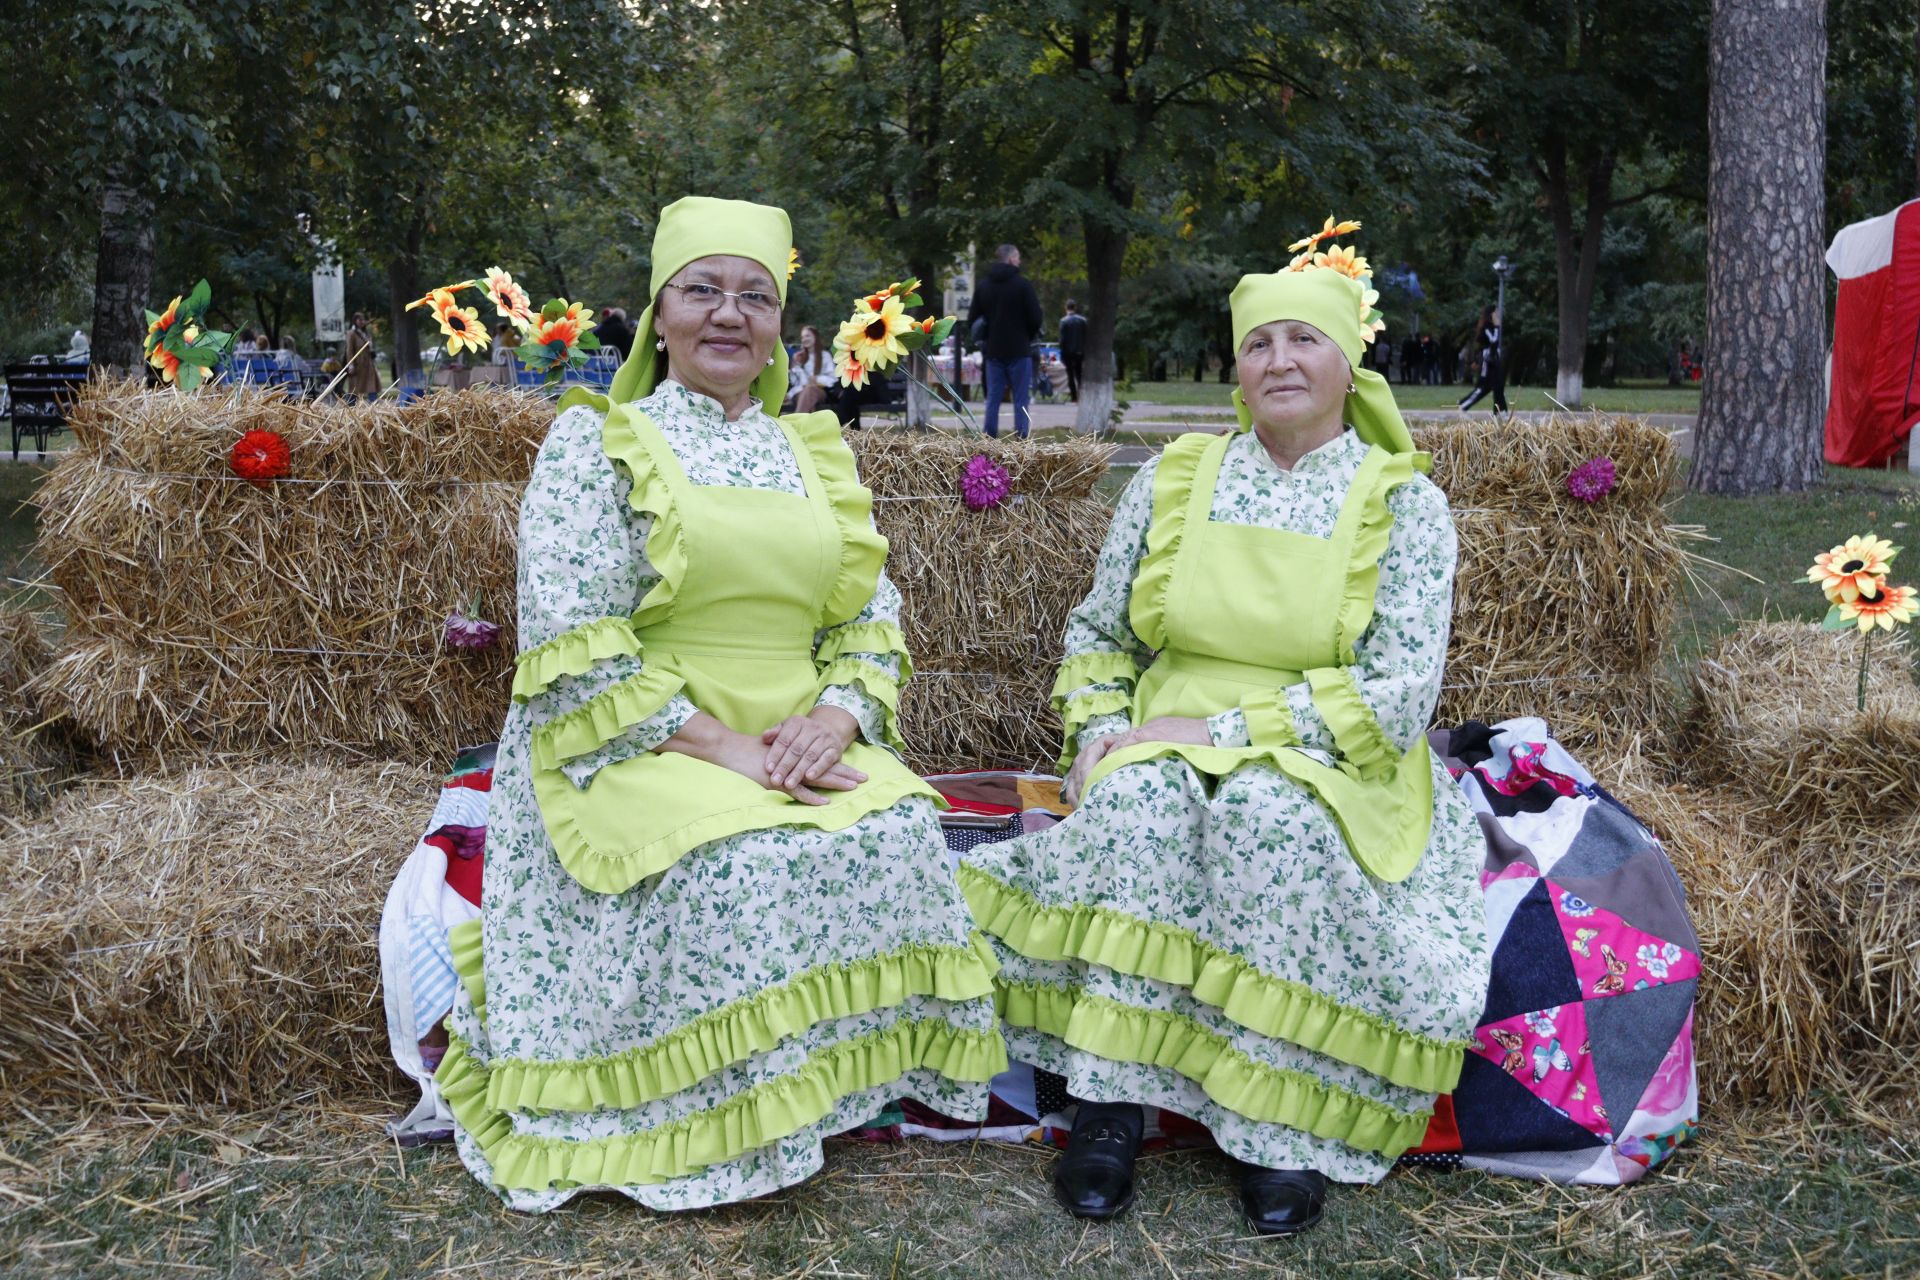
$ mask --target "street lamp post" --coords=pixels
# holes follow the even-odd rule
[[[1502,324],[1504,328],[1504,293],[1507,280],[1515,268],[1506,255],[1502,254],[1497,259],[1492,267],[1498,279],[1498,297],[1497,306],[1502,318]]]

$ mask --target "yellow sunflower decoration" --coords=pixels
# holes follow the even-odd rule
[[[1920,594],[1913,586],[1891,584],[1886,577],[1900,548],[1870,532],[1863,536],[1854,536],[1817,557],[1807,572],[1807,581],[1819,584],[1830,606],[1822,627],[1831,631],[1856,627],[1861,634],[1861,656],[1857,686],[1857,709],[1865,712],[1868,677],[1869,643],[1876,629],[1891,632],[1897,624],[1911,624],[1920,608]]]

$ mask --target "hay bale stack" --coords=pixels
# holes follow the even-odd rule
[[[383,759],[442,760],[457,746],[497,734],[513,649],[516,520],[519,496],[552,412],[540,399],[483,390],[429,397],[416,406],[307,404],[238,389],[206,389],[190,397],[120,385],[83,397],[70,420],[78,446],[39,490],[40,556],[65,599],[69,629],[60,655],[31,684],[32,693],[116,751],[177,755],[315,747]],[[253,428],[277,431],[291,446],[291,476],[265,488],[233,476],[227,461],[233,441]],[[507,627],[499,648],[476,655],[442,647],[442,621],[477,601],[480,614]]]
[[[1682,538],[1662,507],[1679,458],[1667,432],[1638,419],[1585,413],[1558,415],[1543,423],[1464,421],[1420,425],[1412,431],[1418,446],[1434,455],[1432,478],[1448,495],[1461,546],[1446,683],[1436,718],[1442,724],[1547,713],[1564,741],[1577,746],[1648,727],[1659,703],[1658,670],[1672,614]],[[1574,467],[1603,454],[1616,463],[1616,488],[1590,506],[1570,496],[1565,481]]]
[[[26,688],[31,678],[49,665],[52,655],[38,620],[25,610],[0,609],[0,815],[17,819],[42,810],[55,792],[83,769],[87,745],[59,715],[49,716],[41,700]]]
[[[175,776],[92,784],[65,792],[43,818],[0,840],[0,985],[8,1015],[0,1021],[0,1093],[48,1100],[185,1103],[253,1107],[306,1095],[387,1096],[400,1081],[388,1058],[378,975],[377,931],[383,900],[396,868],[431,814],[438,780],[431,772],[398,765],[269,766],[199,768]]]
[[[1867,711],[1857,709],[1861,637],[1856,631],[1828,632],[1808,623],[1749,624],[1730,635],[1697,668],[1686,744],[1693,769],[1700,778],[1738,787],[1794,823],[1819,822],[1829,839],[1844,839],[1848,827],[1920,813],[1920,687],[1914,682],[1912,649],[1900,639],[1878,634],[1869,649]]]
[[[1061,724],[1047,704],[1068,614],[1085,594],[1112,511],[1093,489],[1107,469],[1112,447],[1087,439],[1045,444],[868,431],[852,438],[863,481],[876,492],[875,523],[890,540],[888,573],[904,594],[903,625],[917,672],[902,697],[901,714],[912,765],[923,773],[982,767],[1023,766],[1050,770],[1059,747]],[[960,472],[969,458],[982,452],[998,461],[1012,477],[1012,497],[999,507],[973,512],[958,498]]]
[[[1644,764],[1635,764],[1607,781],[1610,789],[1659,836],[1687,893],[1688,907],[1700,939],[1703,973],[1698,990],[1695,1029],[1703,1105],[1710,1108],[1765,1103],[1788,1105],[1805,1100],[1812,1089],[1843,1086],[1846,1063],[1835,1047],[1845,1025],[1831,971],[1830,918],[1791,840],[1783,839],[1763,809],[1717,789],[1692,787]]]

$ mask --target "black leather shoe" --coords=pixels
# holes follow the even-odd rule
[[[1323,1174],[1310,1170],[1276,1170],[1237,1162],[1241,1205],[1250,1225],[1258,1234],[1274,1236],[1299,1234],[1315,1226],[1323,1217],[1327,1180]]]
[[[1068,1147],[1055,1164],[1053,1183],[1055,1198],[1075,1217],[1099,1220],[1109,1219],[1125,1211],[1135,1199],[1134,1170],[1144,1131],[1144,1112],[1138,1104],[1107,1104],[1080,1102]]]

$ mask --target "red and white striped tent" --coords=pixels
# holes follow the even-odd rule
[[[1825,260],[1839,279],[1824,450],[1827,462],[1854,467],[1878,467],[1899,455],[1915,420],[1920,420],[1920,199],[1878,217],[1847,226],[1836,234]]]

